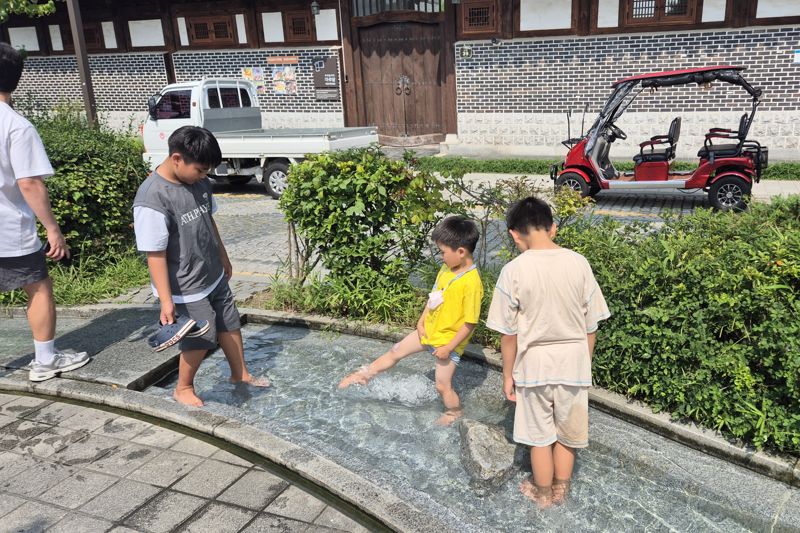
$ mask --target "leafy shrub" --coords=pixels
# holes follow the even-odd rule
[[[381,153],[377,146],[311,155],[301,163],[292,166],[287,189],[281,198],[280,204],[288,221],[293,224],[296,231],[319,256],[334,277],[350,277],[362,267],[394,280],[407,279],[407,269],[422,259],[429,231],[437,221],[445,205],[440,181],[425,172],[418,172],[404,161],[390,160]]]

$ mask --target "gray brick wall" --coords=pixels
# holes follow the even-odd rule
[[[800,111],[800,64],[793,63],[793,51],[800,48],[800,27],[776,28],[581,37],[504,40],[498,47],[484,41],[458,43],[456,48],[457,90],[457,108],[459,113],[542,113],[563,112],[589,103],[590,110],[597,111],[610,93],[610,84],[617,79],[645,72],[729,64],[747,67],[745,75],[752,85],[764,89],[762,111]],[[631,111],[723,111],[740,107],[747,102],[747,94],[741,89],[716,84],[708,93],[690,88],[662,89],[655,95],[637,99]],[[461,51],[466,45],[472,48],[473,58],[463,58]]]

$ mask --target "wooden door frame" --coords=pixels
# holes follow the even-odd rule
[[[351,59],[350,63],[351,67],[349,75],[346,75],[344,96],[345,122],[346,126],[357,126],[366,125],[366,110],[363,96],[362,61],[362,54],[359,36],[359,29],[385,23],[410,22],[440,25],[444,38],[440,60],[443,73],[441,84],[441,112],[442,134],[457,133],[455,62],[456,10],[451,8],[439,13],[434,14],[409,11],[386,12],[366,17],[351,17],[349,2],[343,2],[342,7],[342,15],[348,17],[350,23],[343,25],[344,40],[343,55]]]

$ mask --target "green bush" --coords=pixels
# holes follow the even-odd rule
[[[75,110],[62,109],[54,113],[35,113],[30,117],[40,134],[56,175],[46,180],[54,213],[70,245],[78,246],[85,242],[86,253],[101,253],[109,248],[117,249],[129,245],[133,238],[132,219],[132,202],[138,187],[149,172],[143,160],[140,148],[133,139],[102,127],[90,128]]]
[[[491,159],[487,160],[448,156],[448,157],[429,157],[419,158],[419,167],[429,172],[450,173],[458,175],[469,173],[507,173],[524,175],[549,174],[549,169],[552,164],[561,163],[564,159]],[[763,174],[762,179],[769,180],[800,180],[800,163],[794,162],[777,162],[771,164]],[[671,167],[675,170],[684,171],[696,168],[696,163],[688,161],[675,161]],[[621,171],[633,171],[633,161],[614,161],[614,167]]]
[[[407,269],[421,260],[429,232],[445,207],[440,181],[424,172],[418,172],[404,161],[390,160],[381,153],[377,146],[366,148],[310,155],[303,162],[292,166],[287,189],[281,198],[280,204],[287,219],[309,247],[318,255],[334,277],[348,278],[358,268],[363,267],[394,280],[407,279]]]

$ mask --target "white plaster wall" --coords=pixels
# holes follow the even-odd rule
[[[598,9],[598,19],[597,24],[598,28],[615,27],[619,27],[619,0],[599,0]]]
[[[235,17],[236,24],[238,37],[238,42],[241,44],[247,44],[247,36],[245,23],[245,19],[243,14],[236,14]]]
[[[104,39],[105,48],[110,49],[117,49],[117,43],[114,25],[113,21],[101,22]]]
[[[37,33],[35,27],[10,27],[8,30],[10,44],[14,47],[19,49],[23,48],[28,51],[39,51],[40,49]]]
[[[282,16],[280,12],[274,12],[270,13],[262,13],[262,23],[264,35],[264,41],[268,43],[273,42],[284,42],[285,38],[284,37]]]
[[[759,0],[757,7],[757,18],[781,17],[786,16],[800,16],[800,0]]]
[[[703,4],[702,21],[703,22],[725,21],[725,15],[727,0],[704,0]]]
[[[184,17],[178,17],[177,20],[179,36],[179,41],[181,46],[189,46],[189,41],[188,32],[186,20]]]
[[[450,146],[449,153],[490,154],[542,156],[563,156],[567,150],[559,143],[567,138],[566,114],[562,113],[458,113],[458,143]],[[677,157],[681,159],[696,159],[697,151],[702,147],[705,133],[712,127],[736,128],[740,117],[748,108],[734,111],[680,113],[668,112],[632,112],[624,114],[617,124],[629,136],[626,141],[619,140],[614,143],[611,153],[613,160],[631,159],[639,150],[638,144],[653,136],[666,134],[672,119],[676,116],[682,117],[682,127],[677,149]],[[756,140],[769,148],[771,160],[800,160],[800,111],[758,111],[748,138]],[[578,137],[581,132],[581,110],[574,109],[571,123],[571,136]],[[588,130],[596,116],[587,112],[585,126]]]
[[[572,20],[572,4],[570,1],[558,0],[521,0],[520,9],[520,31],[535,30],[570,28]]]
[[[64,50],[60,26],[58,25],[49,25],[48,27],[51,43],[54,51],[62,51]]]
[[[128,22],[132,47],[138,47],[165,46],[163,29],[161,19],[150,19],[148,20],[140,20]]]
[[[317,38],[318,41],[334,40],[338,40],[338,21],[335,9],[322,9],[319,14],[315,16],[315,23]]]

